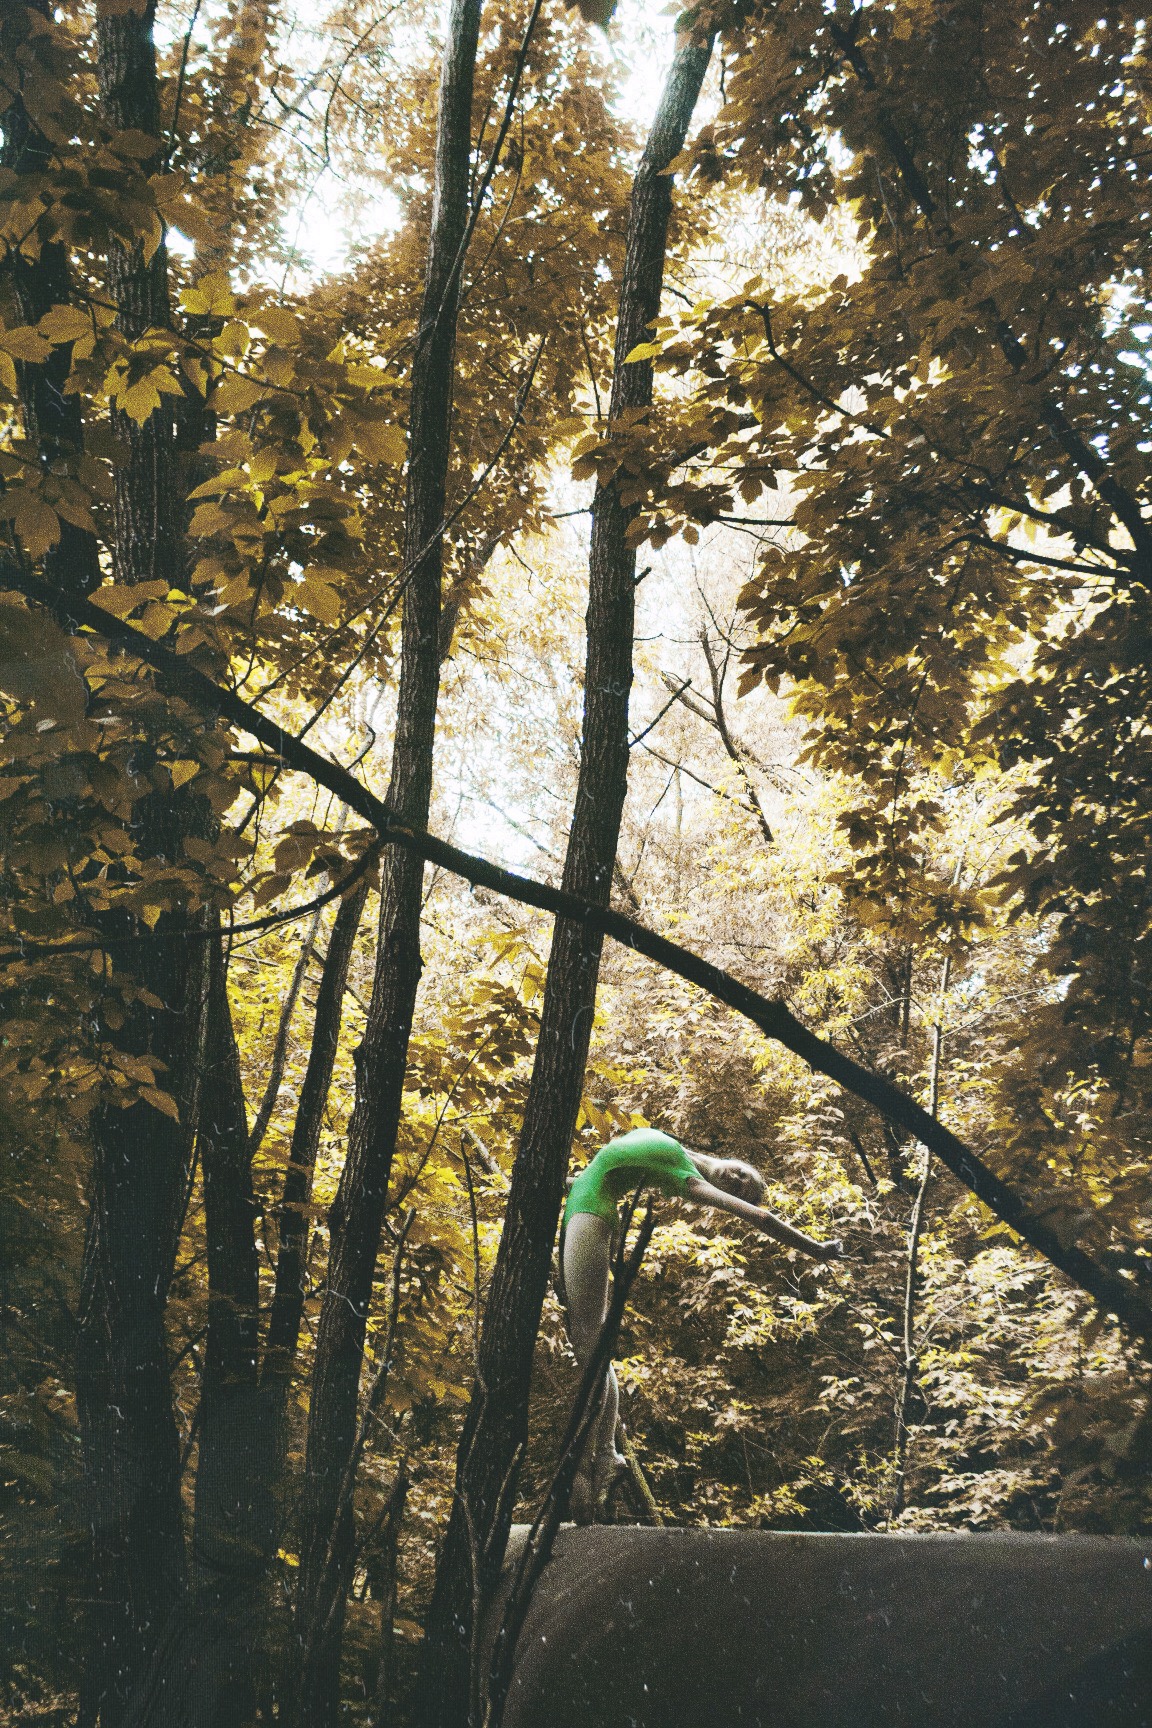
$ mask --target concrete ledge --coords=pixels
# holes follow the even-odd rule
[[[504,1728],[1113,1728],[1152,1728],[1152,1541],[1022,1535],[821,1535],[679,1528],[569,1527],[560,1534],[554,1559],[540,1581],[522,1634]]]

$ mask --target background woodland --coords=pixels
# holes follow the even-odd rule
[[[662,1202],[616,1349],[633,1467],[613,1507],[617,1519],[815,1530],[1147,1531],[1152,1517],[1152,513],[1149,406],[1152,96],[1146,22],[1076,0],[707,0],[685,15],[548,0],[371,6],[356,0],[29,0],[0,12],[0,1650],[0,1719],[105,1727],[499,1722],[473,1637],[514,1520],[531,1519],[550,1488],[577,1382],[550,1273],[565,1178],[617,1131],[652,1122],[700,1150],[756,1163],[775,1211],[849,1255],[817,1266],[725,1220]]]

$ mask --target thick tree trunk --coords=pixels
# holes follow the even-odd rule
[[[134,1678],[144,1669],[184,1584],[185,1564],[179,1481],[179,1453],[168,1371],[164,1316],[188,1172],[202,1043],[205,945],[166,937],[163,918],[154,935],[127,952],[132,976],[163,1008],[132,1007],[124,1026],[105,1035],[128,1054],[157,1056],[166,1064],[159,1080],[180,1106],[179,1123],[140,1100],[126,1110],[105,1108],[93,1120],[92,1204],[86,1247],[79,1330],[78,1401],[93,1549],[92,1608],[82,1696],[82,1721],[117,1728]],[[183,579],[183,544],[174,486],[173,414],[163,407],[140,426],[118,414],[113,419],[127,454],[117,467],[113,551],[117,579],[130,584],[161,576],[169,584]],[[97,25],[99,86],[104,112],[113,125],[157,138],[156,167],[161,157],[152,4],[140,11],[100,12]],[[117,327],[130,340],[169,321],[166,251],[162,243],[147,261],[140,247],[110,246],[107,286],[117,308]],[[143,856],[178,857],[194,800],[153,792],[140,801],[133,814],[134,841]]]
[[[531,1364],[546,1286],[569,1150],[579,1104],[594,1010],[602,936],[586,927],[560,919],[554,930],[538,1046],[481,1339],[477,1378],[459,1450],[455,1499],[436,1581],[422,1668],[421,1719],[437,1728],[460,1728],[469,1720],[470,1670],[475,1604],[488,1596],[498,1574],[510,1523],[518,1455],[525,1439]],[[601,905],[608,902],[627,783],[629,697],[632,678],[636,554],[626,535],[634,514],[611,483],[598,489],[593,507],[581,766],[563,879],[564,889]],[[634,186],[617,329],[610,420],[651,405],[652,365],[624,362],[659,312],[672,196],[668,167],[681,150],[710,57],[711,44],[688,41],[677,52]]]
[[[308,1435],[296,1632],[301,1668],[295,1699],[296,1721],[308,1728],[325,1728],[336,1719],[344,1592],[331,1613],[326,1582],[333,1552],[341,1565],[351,1562],[352,1506],[339,1513],[340,1489],[354,1446],[363,1345],[400,1114],[407,1052],[420,970],[420,916],[423,864],[406,851],[390,847],[384,854],[376,973],[365,1036],[357,1055],[357,1096],[340,1186],[331,1212],[328,1280],[320,1320]],[[407,578],[403,615],[401,675],[388,807],[403,823],[423,826],[428,818],[439,680],[443,518],[449,453],[457,313],[468,211],[472,97],[481,0],[453,0],[443,56],[430,250],[412,380],[404,549]]]
[[[124,1719],[126,1728],[244,1728],[254,1713],[256,1654],[262,1617],[263,1543],[269,1520],[263,1494],[262,1456],[257,1444],[257,1359],[259,1320],[259,1280],[250,1148],[241,1070],[226,986],[226,958],[218,939],[210,950],[202,1092],[197,1141],[203,1186],[208,1278],[208,1323],[201,1394],[191,1577],[169,1616],[147,1668],[131,1693]]]
[[[86,1238],[78,1330],[77,1393],[91,1549],[91,1598],[81,1702],[81,1723],[117,1728],[132,1684],[181,1591],[184,1575],[178,1436],[172,1407],[164,1317],[180,1226],[190,1136],[143,1102],[124,1110],[105,1109],[93,1123],[92,1197]],[[187,975],[181,999],[173,998],[171,973],[157,966],[155,983],[167,991],[168,1010],[156,1020],[180,1024],[194,1049],[201,1037],[197,978]],[[141,1013],[125,1031],[136,1032],[135,1051],[177,1056],[166,1037],[151,1036]],[[176,1090],[183,1114],[191,1115],[194,1099]]]

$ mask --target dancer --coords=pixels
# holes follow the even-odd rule
[[[759,1205],[766,1186],[756,1169],[737,1160],[720,1160],[686,1150],[676,1139],[647,1127],[626,1133],[605,1146],[573,1182],[567,1200],[559,1245],[562,1291],[571,1343],[581,1367],[594,1352],[607,1311],[611,1248],[620,1200],[642,1187],[738,1215],[775,1239],[823,1261],[842,1257],[840,1242],[818,1243]],[[618,1409],[618,1388],[613,1366],[608,1365],[599,1411],[590,1430],[571,1497],[572,1514],[577,1523],[590,1523],[626,1462],[614,1446]]]

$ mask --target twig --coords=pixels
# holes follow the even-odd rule
[[[774,837],[750,773],[744,750],[739,747],[729,731],[723,705],[724,669],[719,668],[714,659],[706,625],[700,632],[700,642],[709,673],[712,688],[716,727],[726,752],[736,768],[756,817],[763,838],[769,846],[774,845]],[[725,655],[724,668],[729,664]]]
[[[394,1622],[397,1593],[396,1576],[397,1543],[404,1512],[409,1482],[407,1456],[401,1460],[386,1506],[386,1526],[383,1539],[387,1545],[385,1563],[387,1572],[385,1590],[381,1601],[380,1646],[372,1724],[372,1728],[386,1728],[389,1723],[394,1662]]]
[[[322,907],[317,906],[310,927],[301,946],[301,950],[281,1012],[266,1085],[249,1139],[249,1157],[253,1158],[262,1144],[278,1098],[286,1061],[291,1022],[308,967],[314,953],[320,925]],[[376,733],[370,723],[365,722],[368,739],[348,767],[352,770],[361,763],[376,742]],[[339,840],[347,823],[348,807],[342,804],[334,837]],[[380,700],[378,696],[372,710],[373,717]]]
[[[674,689],[669,699],[659,711],[655,717],[643,731],[629,738],[629,748],[643,741],[655,728],[673,705],[691,685],[691,680],[687,679],[678,688]]]
[[[472,1237],[473,1267],[472,1315],[473,1325],[473,1358],[474,1374],[479,1375],[480,1315],[481,1281],[480,1250],[477,1206],[470,1159],[465,1146],[465,1134],[461,1129],[459,1148],[465,1172],[469,1204]]]

